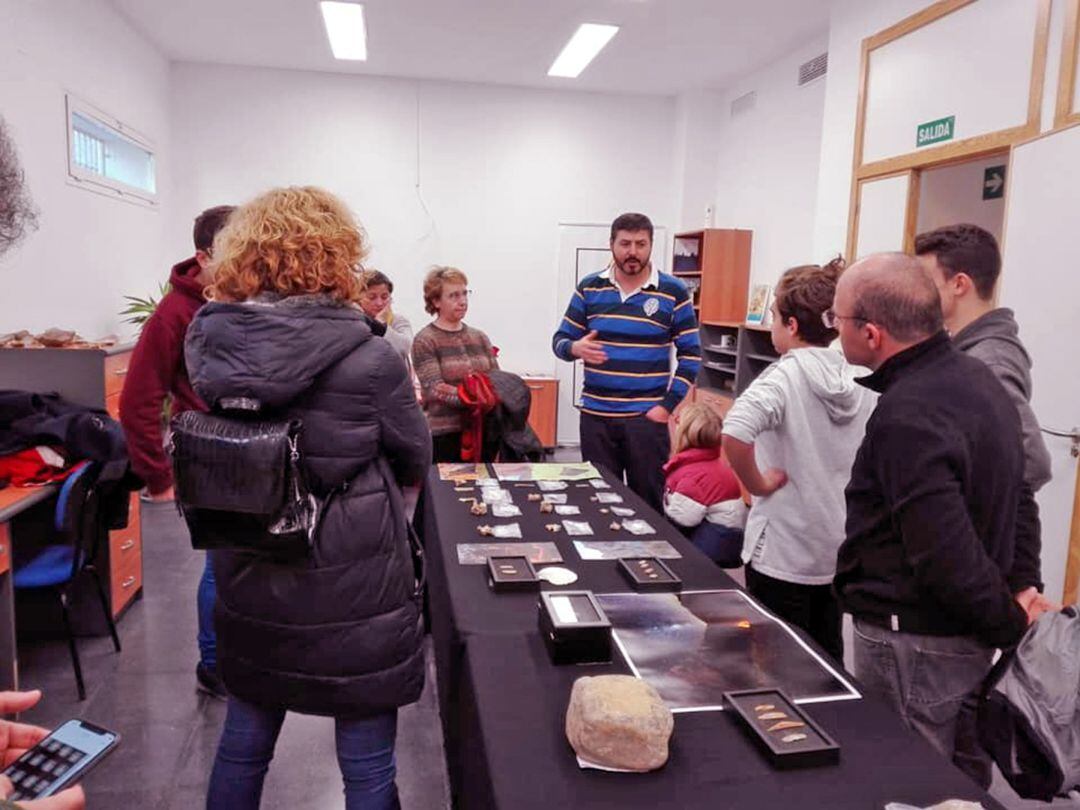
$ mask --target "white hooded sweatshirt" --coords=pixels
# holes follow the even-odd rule
[[[743,442],[754,443],[759,469],[781,468],[789,475],[786,485],[767,497],[754,497],[746,526],[743,559],[762,574],[789,582],[811,585],[830,584],[834,578],[837,552],[845,536],[846,508],[844,490],[849,481],[852,464],[864,435],[866,422],[875,406],[877,395],[854,382],[855,372],[839,351],[828,348],[793,348],[767,369],[740,395],[724,419],[723,433]]]

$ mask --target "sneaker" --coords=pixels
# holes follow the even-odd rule
[[[228,700],[228,694],[221,680],[217,674],[215,669],[210,668],[199,662],[196,668],[196,690],[218,699],[224,700]]]

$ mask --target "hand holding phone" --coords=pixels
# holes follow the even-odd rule
[[[74,719],[66,722],[42,739],[39,734],[45,730],[0,721],[8,730],[9,736],[14,733],[16,745],[37,736],[39,740],[33,747],[19,754],[1,774],[10,782],[13,791],[6,797],[18,801],[29,810],[79,810],[86,804],[81,789],[65,790],[78,781],[118,744],[119,737],[116,733],[79,719]],[[5,752],[5,762],[19,748],[9,747]]]

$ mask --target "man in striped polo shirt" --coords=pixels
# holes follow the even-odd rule
[[[667,419],[694,382],[700,363],[700,344],[692,302],[683,281],[657,270],[650,260],[653,234],[652,222],[644,214],[626,213],[612,223],[610,241],[613,262],[603,271],[580,281],[552,343],[555,354],[565,361],[583,360],[585,365],[580,427],[582,458],[604,466],[621,478],[625,475],[628,485],[658,511],[662,508],[663,474],[661,468],[670,454]],[[676,367],[672,373],[671,345],[675,345]]]

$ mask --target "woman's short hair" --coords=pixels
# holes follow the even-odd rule
[[[678,453],[690,448],[711,448],[720,447],[722,440],[722,419],[713,409],[702,403],[687,403],[678,410],[673,440],[673,452]]]
[[[775,300],[777,310],[784,325],[791,318],[795,318],[798,326],[798,334],[801,339],[815,346],[829,346],[839,333],[825,326],[822,320],[822,313],[832,307],[837,281],[845,266],[843,258],[839,256],[824,265],[807,265],[791,268],[784,273],[776,287]]]
[[[286,297],[307,294],[324,294],[343,302],[357,302],[363,287],[357,269],[367,250],[366,234],[342,201],[323,189],[308,186],[272,189],[237,209],[215,238],[213,246],[212,281],[208,297],[221,301],[244,301],[266,291]]]
[[[383,273],[376,269],[364,269],[360,275],[361,281],[364,289],[380,286],[386,286],[389,293],[393,293],[394,286],[391,280]]]
[[[423,292],[426,312],[430,314],[437,314],[438,310],[434,303],[441,297],[445,283],[468,285],[468,280],[465,274],[459,269],[448,266],[435,266],[429,271],[424,280]]]

